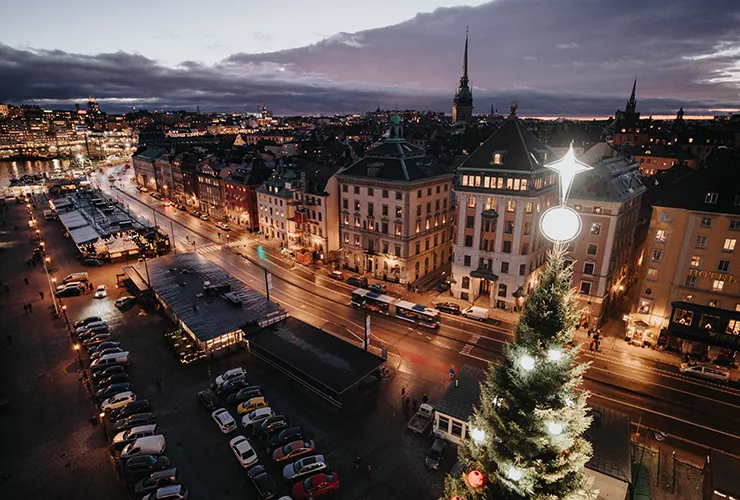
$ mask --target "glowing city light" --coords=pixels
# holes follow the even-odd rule
[[[510,479],[514,481],[518,481],[520,480],[522,476],[522,472],[516,468],[512,466],[508,469],[507,474]]]
[[[559,361],[562,357],[562,351],[559,349],[549,349],[548,352],[548,359],[551,361]]]
[[[523,355],[520,360],[520,366],[527,371],[531,371],[533,368],[534,370],[535,362],[534,358],[528,355]]]
[[[549,422],[547,425],[548,432],[551,434],[556,436],[561,434],[563,430],[563,425],[557,422]]]
[[[569,242],[576,238],[581,229],[581,219],[577,212],[571,208],[566,206],[557,206],[549,209],[545,212],[540,219],[540,228],[544,236],[549,240],[555,242]]]
[[[471,438],[477,443],[478,443],[482,442],[485,438],[485,433],[483,430],[476,428],[472,428],[470,432]]]

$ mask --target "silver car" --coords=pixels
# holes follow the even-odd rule
[[[312,456],[305,457],[291,464],[286,465],[283,470],[283,478],[285,482],[290,482],[305,476],[319,472],[327,468],[327,464],[323,455],[314,455]]]

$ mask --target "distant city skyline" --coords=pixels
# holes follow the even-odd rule
[[[175,13],[163,6],[136,1],[114,6],[67,0],[48,7],[34,0],[6,8],[4,33],[0,34],[0,102],[36,104],[46,107],[71,107],[95,94],[104,109],[115,113],[137,108],[218,111],[256,111],[263,102],[277,114],[348,113],[395,107],[449,112],[460,73],[466,25],[470,27],[470,74],[475,114],[487,113],[491,106],[506,114],[510,102],[517,99],[521,116],[606,117],[623,108],[636,75],[638,110],[644,115],[673,115],[682,106],[688,116],[721,114],[740,108],[740,24],[740,5],[730,0],[717,0],[710,10],[691,0],[642,2],[626,0],[616,7],[606,0],[577,0],[411,1],[398,4],[382,0],[363,10],[332,0],[315,7],[289,0],[276,4],[245,5],[230,1],[219,2],[204,12],[185,2]]]

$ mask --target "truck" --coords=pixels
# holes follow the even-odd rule
[[[434,410],[433,406],[427,403],[422,403],[407,425],[408,429],[418,434],[423,434],[432,422],[434,418],[433,414]]]
[[[463,310],[461,314],[465,317],[470,319],[474,319],[480,321],[485,321],[488,317],[488,310],[489,309],[475,306],[472,306]]]

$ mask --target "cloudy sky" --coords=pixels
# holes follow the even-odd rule
[[[674,114],[681,105],[690,114],[711,114],[740,107],[740,1],[714,0],[709,4],[696,0],[469,0],[375,0],[361,3],[357,0],[272,0],[213,0],[207,3],[183,0],[175,4],[161,0],[129,0],[125,2],[69,0],[25,0],[21,2],[5,2],[0,37],[0,102],[41,104],[50,107],[68,107],[94,94],[108,111],[123,111],[133,106],[149,108],[178,108],[226,111],[254,111],[262,102],[278,114],[352,112],[395,107],[448,111],[460,71],[466,25],[470,27],[470,69],[476,112],[487,112],[491,105],[503,111],[516,98],[521,114],[536,116],[608,116],[624,106],[634,77],[638,78],[638,109],[646,115]]]

